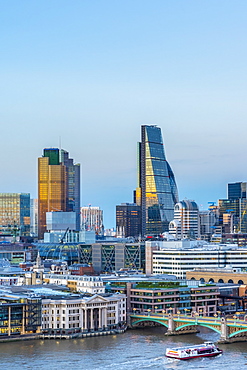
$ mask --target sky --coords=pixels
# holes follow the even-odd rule
[[[246,181],[247,93],[247,50],[246,45],[247,23],[247,1],[209,0],[205,1],[191,0],[65,0],[0,0],[0,125],[1,131],[0,192],[29,192],[32,198],[37,197],[37,158],[41,156],[45,147],[59,147],[59,142],[81,166],[81,206],[100,206],[104,213],[104,223],[107,228],[115,226],[115,205],[133,201],[132,195],[137,183],[137,143],[140,139],[140,126],[154,124],[162,128],[166,156],[174,172],[181,200],[186,198],[195,200],[202,209],[208,209],[208,202],[216,202],[220,198],[225,198],[227,183],[232,182]]]

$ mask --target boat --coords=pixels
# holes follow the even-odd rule
[[[200,345],[193,345],[184,347],[172,348],[173,349],[167,348],[166,351],[166,357],[171,358],[183,360],[186,360],[194,358],[203,357],[211,357],[216,356],[223,353],[224,352],[220,349],[213,343],[209,341],[207,341]]]

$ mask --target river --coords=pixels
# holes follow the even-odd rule
[[[164,356],[166,347],[170,347],[201,343],[205,340],[210,340],[215,341],[219,338],[217,334],[203,327],[200,333],[196,334],[168,337],[164,336],[165,328],[161,327],[155,327],[153,328],[141,328],[133,330],[128,330],[126,333],[112,336],[98,337],[70,340],[37,340],[17,342],[0,343],[0,356],[2,369],[15,369],[60,370],[67,369],[71,370],[78,369],[95,370],[99,369],[114,370],[156,369],[175,370],[204,369],[217,370],[225,368],[228,370],[238,370],[247,369],[247,342],[237,343],[218,346],[224,350],[223,354],[213,358],[203,358],[184,361],[169,359]]]

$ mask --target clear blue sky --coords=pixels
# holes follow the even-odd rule
[[[100,206],[104,211],[106,228],[115,226],[115,204],[132,201],[132,192],[136,185],[136,142],[140,140],[140,125],[145,124],[156,124],[162,128],[167,158],[173,169],[179,190],[179,199],[193,199],[206,210],[207,202],[226,197],[226,186],[227,182],[246,181],[247,93],[247,50],[246,46],[247,24],[247,1],[149,0],[100,0],[39,0],[0,0],[0,79],[1,169],[0,192],[30,192],[32,197],[37,197],[37,157],[41,156],[44,147],[57,147],[61,135],[62,145],[76,161],[81,163],[82,205]]]

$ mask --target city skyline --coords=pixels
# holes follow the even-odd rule
[[[0,29],[3,36],[0,42],[2,53],[0,64],[1,88],[0,116],[2,140],[2,149],[5,159],[1,161],[1,192],[30,193],[33,199],[37,197],[37,159],[44,147],[64,147],[81,165],[81,206],[99,206],[104,212],[104,226],[112,228],[115,224],[115,205],[132,201],[132,191],[137,186],[136,171],[136,144],[139,138],[140,125],[157,125],[162,129],[167,155],[176,178],[180,199],[193,199],[201,209],[207,209],[209,202],[227,197],[227,183],[246,181],[243,149],[245,145],[247,109],[246,101],[247,55],[245,43],[247,5],[245,1],[234,3],[227,1],[200,3],[196,1],[181,2],[150,1],[100,2],[88,2],[74,1],[72,5],[65,1],[19,2],[14,0],[10,2],[1,2]]]

